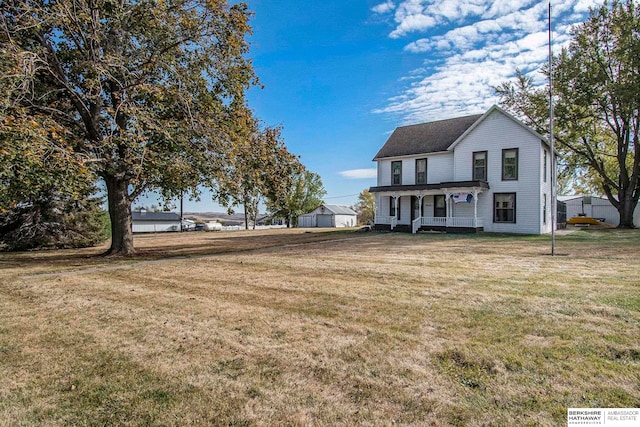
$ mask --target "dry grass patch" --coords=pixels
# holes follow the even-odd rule
[[[558,238],[560,257],[548,257],[548,237],[474,236],[328,233],[289,230],[267,233],[189,233],[171,236],[143,236],[136,242],[143,254],[134,260],[107,260],[93,256],[98,250],[0,255],[0,305],[0,376],[10,379],[0,385],[0,425],[391,425],[564,425],[567,407],[640,407],[640,297],[639,232],[582,231]],[[81,259],[89,259],[89,269],[79,266]]]

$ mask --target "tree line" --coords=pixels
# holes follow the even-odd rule
[[[104,184],[110,226],[111,244],[108,253],[128,255],[135,252],[131,229],[131,206],[136,197],[148,191],[158,191],[166,201],[187,194],[198,200],[204,188],[212,190],[224,205],[242,204],[247,212],[255,212],[262,196],[273,212],[288,214],[287,200],[299,181],[320,179],[304,168],[299,159],[287,150],[279,128],[262,125],[246,103],[246,90],[259,84],[248,56],[251,13],[244,3],[229,4],[226,0],[169,0],[164,2],[119,0],[82,0],[36,1],[6,0],[1,3],[0,58],[0,229],[5,245],[12,245],[19,236],[26,236],[23,224],[38,224],[43,237],[51,228],[56,216],[59,234],[46,237],[56,241],[87,223],[70,216],[95,215],[99,209],[95,194],[98,179]]]
[[[209,189],[226,206],[242,205],[247,215],[254,215],[262,202],[293,226],[298,215],[314,208],[325,194],[319,176],[306,170],[298,157],[288,152],[279,128],[262,124],[247,104],[246,91],[260,84],[248,57],[251,13],[244,3],[229,4],[226,0],[72,0],[44,1],[3,0],[0,7],[0,247],[29,248],[29,242],[64,247],[76,244],[92,244],[104,237],[105,223],[110,225],[111,244],[108,254],[134,254],[130,208],[137,196],[148,191],[158,191],[166,201],[186,194],[198,200],[203,189]],[[564,174],[589,189],[601,189],[620,213],[620,227],[633,227],[633,212],[640,196],[640,58],[640,9],[633,0],[616,0],[592,11],[588,20],[573,29],[571,45],[553,58],[556,129]],[[531,78],[518,71],[517,79],[495,88],[503,105],[540,133],[547,134],[549,88],[536,87]],[[103,217],[96,194],[97,181],[103,182],[109,219]]]

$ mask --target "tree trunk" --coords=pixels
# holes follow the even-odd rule
[[[111,222],[111,246],[106,255],[131,255],[135,253],[133,242],[131,204],[129,200],[127,188],[127,183],[114,177],[106,177],[105,181],[107,189],[109,215]]]
[[[618,207],[618,211],[620,215],[620,221],[617,227],[620,228],[635,228],[634,221],[634,211],[636,207],[637,203],[637,199],[630,194],[625,197],[621,197],[620,202]]]
[[[252,210],[253,222],[252,229],[255,230],[256,228],[257,221],[258,217],[258,206],[259,202],[257,197],[252,204]]]

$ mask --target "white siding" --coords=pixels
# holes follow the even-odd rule
[[[132,221],[132,233],[147,233],[164,232],[168,232],[179,231],[180,227],[180,221],[173,222],[159,221],[160,222],[148,221]]]
[[[494,111],[454,147],[454,181],[472,181],[472,153],[476,151],[487,151],[487,173],[490,189],[479,196],[478,215],[484,219],[484,230],[492,232],[523,233],[537,234],[541,232],[541,161],[541,142],[536,136],[508,117],[498,111]],[[493,193],[516,193],[516,223],[493,223]],[[518,148],[518,179],[514,181],[502,181],[502,149]]]
[[[391,160],[385,160],[381,160],[377,161],[377,167],[378,171],[377,184],[379,186],[387,186],[391,185]]]
[[[415,170],[416,160],[427,158],[427,183],[431,184],[434,183],[448,182],[453,180],[453,170],[454,158],[453,153],[437,153],[439,154],[422,155],[418,155],[410,157],[394,159],[385,159],[377,161],[378,179],[377,186],[387,186],[391,185],[391,161],[402,161],[402,185],[415,185]]]
[[[376,213],[378,216],[388,216],[390,207],[389,206],[390,200],[389,202],[389,197],[380,195],[381,194],[376,193],[375,195],[375,199]]]
[[[335,227],[354,227],[357,225],[356,216],[350,215],[335,215]]]
[[[540,173],[540,199],[539,206],[541,226],[540,233],[551,233],[552,229],[552,203],[551,194],[552,186],[551,184],[553,167],[551,163],[551,154],[550,149],[542,141],[540,144],[540,163],[539,167]],[[545,156],[546,158],[546,178],[545,175]],[[546,220],[543,216],[543,213],[546,213]],[[545,197],[546,199],[546,212],[545,212]]]
[[[415,183],[415,160],[408,158],[401,158],[399,159],[386,159],[378,161],[378,186],[387,186],[391,185],[391,163],[397,161],[402,162],[401,177],[401,185],[410,185]]]
[[[429,156],[427,162],[427,183],[434,183],[449,182],[454,179],[454,157],[453,153],[447,153],[443,154],[438,154]]]
[[[411,185],[415,184],[415,158],[402,159],[402,185]]]

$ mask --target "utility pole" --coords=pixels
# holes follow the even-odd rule
[[[548,45],[549,53],[549,137],[551,152],[551,166],[552,170],[551,185],[551,225],[552,229],[551,234],[551,255],[555,256],[555,233],[557,217],[556,185],[557,177],[557,170],[555,162],[554,135],[554,114],[553,91],[553,62],[552,39],[551,10],[552,12],[551,2],[549,2],[548,15],[549,26],[548,31],[549,41]]]
[[[184,231],[183,230],[183,219],[184,221],[183,212],[183,205],[184,195],[184,191],[181,191],[180,202],[180,232]]]

